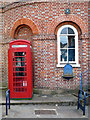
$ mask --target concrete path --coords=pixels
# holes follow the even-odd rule
[[[77,106],[58,106],[57,104],[55,105],[32,105],[28,104],[30,105],[11,105],[11,108],[7,117],[5,114],[5,106],[3,106],[3,118],[88,118],[88,107],[86,107],[86,114],[87,115],[83,116],[83,112],[81,110],[77,110]],[[48,113],[44,114],[46,113],[42,114],[35,114],[35,110],[54,110],[56,114],[57,115],[53,115],[49,113],[48,115]]]
[[[6,116],[5,97],[5,95],[0,96],[1,97],[0,102],[0,116],[3,118],[88,118],[88,106],[86,106],[86,114],[87,115],[83,116],[83,112],[79,109],[78,111],[77,108],[77,97],[73,96],[72,94],[56,95],[39,95],[35,94],[32,99],[33,100],[11,100],[11,110],[10,108],[8,116]],[[47,114],[49,113],[43,114],[35,114],[35,110],[54,110],[56,114],[57,115]]]
[[[0,105],[0,120],[1,120],[2,116],[2,105]],[[0,102],[2,102],[2,90],[0,90]]]

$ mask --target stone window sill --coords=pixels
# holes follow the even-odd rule
[[[80,64],[69,64],[73,67],[80,67]],[[63,67],[67,64],[57,64],[57,67]]]

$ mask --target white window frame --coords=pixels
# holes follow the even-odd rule
[[[74,26],[70,25],[64,25],[60,27],[57,32],[57,61],[58,59],[57,67],[64,67],[67,62],[61,62],[60,59],[60,34],[62,30],[63,29],[67,27],[72,28],[70,29],[74,29],[73,30],[75,34],[74,33],[75,37],[75,61],[71,61],[69,62],[72,66],[73,67],[80,67],[79,61],[79,57],[78,46],[78,32],[76,28]],[[70,34],[68,35],[72,35],[74,34]],[[64,34],[67,35],[69,34]]]

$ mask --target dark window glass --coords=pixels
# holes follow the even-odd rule
[[[68,34],[74,34],[74,33],[73,29],[69,28],[68,29]]]
[[[68,36],[68,48],[75,48],[75,36]]]
[[[19,72],[15,74],[17,75],[15,76],[24,76],[24,72]]]
[[[24,52],[15,52],[15,56],[24,56]]]
[[[75,49],[69,49],[68,52],[68,60],[71,61],[75,61]]]
[[[17,71],[24,71],[24,67],[18,67],[14,70]]]

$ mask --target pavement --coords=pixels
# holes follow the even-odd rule
[[[0,105],[0,120],[2,117],[2,105]],[[2,102],[2,91],[0,89],[0,102]]]
[[[82,110],[77,110],[77,99],[78,101],[77,97],[71,94],[62,94],[50,95],[46,95],[34,94],[31,100],[11,100],[11,108],[12,109],[8,110],[8,114],[6,117],[6,111],[5,102],[6,104],[5,98],[5,94],[3,94],[0,98],[2,97],[2,99],[0,99],[0,109],[1,109],[0,113],[2,113],[1,117],[4,118],[88,118],[88,106],[86,106],[86,113],[84,117],[83,114]],[[41,110],[42,112],[37,114],[34,112],[37,110]],[[47,112],[42,113],[43,111],[44,110]],[[56,113],[54,115],[52,112],[52,111]]]
[[[44,105],[46,104],[38,105],[34,105],[28,104],[30,105],[11,105],[11,108],[8,112],[8,116],[5,115],[5,105],[3,105],[3,116],[1,117],[6,118],[88,118],[88,108],[86,105],[86,114],[87,115],[83,116],[83,112],[81,110],[77,110],[77,106],[59,106],[58,104],[54,105]],[[50,112],[45,113],[45,112],[43,113],[42,111],[40,114],[40,111],[37,115],[35,112],[37,110],[39,110],[44,111],[42,110],[46,111],[44,110],[50,111],[48,110],[52,111],[51,110],[55,111],[56,114],[52,114],[54,113],[51,114]]]

